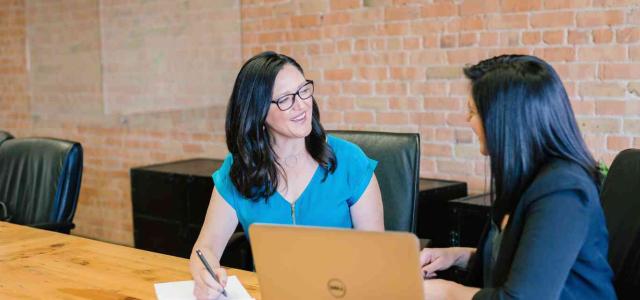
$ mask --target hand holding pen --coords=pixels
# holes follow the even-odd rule
[[[195,252],[207,271],[218,285],[220,285],[222,289],[221,291],[222,295],[227,296],[226,290],[224,289],[223,282],[226,282],[226,274],[225,274],[223,269],[216,270],[221,272],[215,272],[204,256],[201,250],[197,249]],[[203,280],[206,285],[211,288],[215,288],[210,285],[212,284],[207,284],[207,280]],[[221,275],[225,277],[223,278],[219,278],[222,276],[218,276]]]

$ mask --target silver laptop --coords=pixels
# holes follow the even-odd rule
[[[251,246],[263,300],[318,299],[423,299],[422,275],[419,265],[419,243],[414,234],[395,232],[373,232],[342,229],[329,229],[325,228],[255,224],[250,227]]]

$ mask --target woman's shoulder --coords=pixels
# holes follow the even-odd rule
[[[574,162],[561,159],[555,159],[548,163],[542,168],[537,177],[536,180],[546,182],[554,181],[558,187],[571,186],[586,184],[590,186],[593,184],[595,188],[595,182],[587,170],[586,170],[578,164]],[[564,180],[557,180],[561,178]]]
[[[233,163],[233,156],[231,153],[227,153],[224,158],[221,165],[217,171],[220,170],[224,172],[225,173],[229,173],[229,171]]]
[[[571,192],[575,194],[577,198],[587,201],[598,199],[598,188],[594,179],[587,171],[575,162],[560,159],[556,159],[543,166],[523,196],[524,199],[533,200],[538,199],[551,194],[565,192]]]
[[[215,186],[223,185],[227,185],[231,183],[230,177],[230,173],[231,167],[233,163],[233,157],[231,153],[228,153],[225,157],[221,164],[219,168],[213,171],[212,175],[214,182]]]

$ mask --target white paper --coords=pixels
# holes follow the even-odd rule
[[[156,295],[158,300],[193,300],[197,299],[193,295],[194,283],[191,279],[190,281],[181,281],[161,283],[155,283],[155,289]],[[244,288],[236,276],[229,276],[227,279],[227,284],[225,288],[228,297],[222,295],[217,299],[226,300],[246,300],[253,299]]]

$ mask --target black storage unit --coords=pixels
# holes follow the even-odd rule
[[[197,238],[204,219],[213,188],[211,174],[221,166],[222,160],[198,158],[181,161],[134,168],[130,170],[131,179],[134,239],[135,247],[141,249],[182,257],[189,257],[191,250]]]
[[[419,188],[417,232],[418,237],[422,239],[431,239],[430,247],[446,247],[449,243],[449,236],[450,220],[447,215],[447,203],[451,200],[461,198],[467,196],[467,184],[464,182],[426,178],[421,178],[419,182]]]
[[[473,247],[477,246],[483,230],[489,218],[491,206],[491,199],[489,194],[480,194],[458,199],[456,199],[448,202],[448,213],[450,220],[449,240],[447,246]]]

